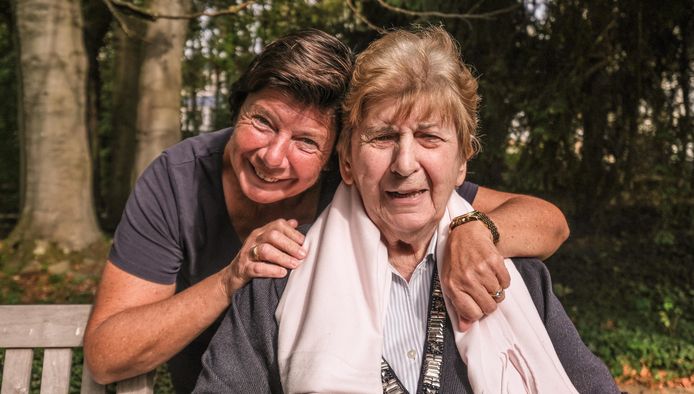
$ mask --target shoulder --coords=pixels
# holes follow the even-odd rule
[[[477,184],[467,181],[466,181],[456,189],[457,193],[469,203],[472,204],[475,199],[479,187]]]
[[[522,277],[528,288],[533,287],[546,287],[547,285],[551,285],[551,281],[550,274],[544,262],[536,258],[513,258],[512,261]]]
[[[233,310],[238,313],[250,316],[252,314],[254,319],[260,317],[265,314],[271,314],[274,321],[274,313],[277,306],[286,286],[288,279],[288,275],[283,278],[276,279],[256,278],[252,280],[242,288],[237,291],[233,298],[233,307],[229,310],[230,314]]]
[[[279,372],[276,354],[277,334],[277,325],[274,317],[274,313],[287,280],[288,279],[255,279],[251,281],[234,295],[232,303],[215,335],[202,358],[202,371],[197,380],[196,392],[281,392]]]
[[[548,309],[548,305],[552,304],[550,298],[554,298],[550,274],[546,266],[541,260],[534,258],[513,258],[512,261],[521,276],[542,319],[546,322]]]
[[[205,133],[192,137],[188,138],[165,150],[162,155],[167,159],[169,165],[179,165],[194,161],[199,158],[223,153],[225,146],[233,132],[233,128],[226,128],[215,132]]]

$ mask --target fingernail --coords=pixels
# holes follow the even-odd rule
[[[307,255],[307,251],[305,249],[301,248],[300,248],[298,252],[299,255],[302,259],[306,257]]]

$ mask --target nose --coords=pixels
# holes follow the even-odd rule
[[[392,172],[402,177],[407,177],[418,171],[420,167],[417,157],[416,146],[414,139],[410,136],[405,135],[401,137],[396,149],[394,151],[394,155],[391,167]]]
[[[281,134],[275,135],[261,154],[264,163],[269,169],[276,168],[281,168],[287,165],[288,161],[287,155],[290,144],[290,138]]]

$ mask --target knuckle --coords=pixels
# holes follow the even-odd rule
[[[279,240],[281,236],[281,232],[277,229],[272,229],[268,231],[267,235],[268,239],[275,242]]]
[[[261,271],[260,264],[254,263],[255,264],[250,264],[246,270],[249,277],[258,277],[261,273]]]
[[[461,284],[465,285],[469,285],[474,283],[478,281],[477,280],[478,276],[476,272],[471,270],[465,270],[467,271],[463,271],[462,275],[460,275],[460,279],[458,282]]]
[[[459,299],[460,297],[457,291],[455,291],[455,286],[456,282],[451,276],[447,276],[447,277],[441,279],[441,284],[443,288],[451,292],[451,298],[455,299]]]
[[[481,306],[481,308],[484,313],[485,314],[489,314],[493,312],[497,309],[497,305],[496,302],[485,302],[484,305]]]
[[[255,248],[255,252],[260,259],[266,254],[267,250],[267,244],[265,243],[259,243],[254,246]]]
[[[469,307],[459,311],[459,315],[470,321],[476,321],[482,318],[484,315],[483,311],[478,308]]]
[[[472,314],[471,312],[471,319],[475,321],[476,321],[482,318],[484,315],[483,311],[479,310],[475,310]]]

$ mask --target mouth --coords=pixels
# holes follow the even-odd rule
[[[251,169],[252,167],[253,171],[258,178],[267,183],[276,183],[280,181],[280,179],[272,176],[266,173],[259,169],[255,166],[251,164]]]
[[[425,189],[417,189],[419,190],[401,191],[387,191],[386,194],[390,197],[396,199],[411,199],[415,198],[428,191]]]

